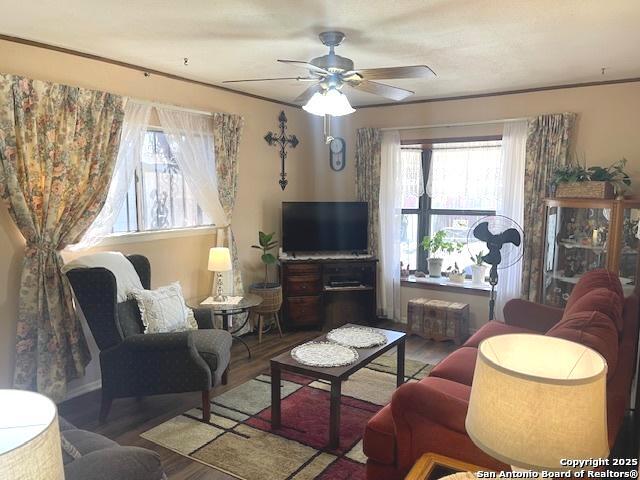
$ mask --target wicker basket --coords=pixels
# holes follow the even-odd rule
[[[255,294],[263,298],[263,302],[259,305],[252,308],[252,311],[258,314],[264,315],[265,314],[270,314],[279,312],[281,307],[283,297],[282,296],[282,288],[280,285],[268,284],[266,287],[261,284],[254,284],[250,286],[250,293]]]
[[[610,182],[600,181],[587,181],[585,182],[577,182],[561,183],[557,185],[555,197],[560,198],[586,198],[609,199],[614,199],[614,190],[613,186]]]

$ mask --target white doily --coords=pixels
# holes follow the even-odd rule
[[[358,353],[355,349],[330,342],[317,342],[311,341],[294,348],[291,352],[291,356],[298,362],[304,365],[318,367],[334,367],[350,365],[356,362],[359,357]]]
[[[356,348],[370,348],[386,344],[387,340],[386,336],[374,329],[365,327],[342,327],[331,331],[327,334],[326,339],[331,341],[340,345]]]

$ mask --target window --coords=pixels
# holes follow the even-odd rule
[[[135,178],[130,187],[125,201],[113,228],[113,233],[158,230],[199,226],[212,224],[211,220],[200,208],[186,183],[175,159],[171,152],[167,138],[161,130],[150,130],[146,132],[142,156],[135,172]]]
[[[423,236],[431,236],[441,229],[447,233],[447,240],[464,243],[463,252],[444,255],[443,271],[457,263],[461,270],[471,265],[470,254],[476,254],[486,248],[485,244],[474,239],[467,245],[468,232],[475,222],[486,216],[495,214],[500,186],[500,139],[470,142],[438,143],[423,145],[418,148],[402,148],[403,186],[403,202],[401,236],[401,261],[413,271],[417,270],[426,271],[426,255],[421,246]],[[425,181],[424,187],[405,187],[405,183],[415,185]],[[425,172],[423,180],[421,172]]]

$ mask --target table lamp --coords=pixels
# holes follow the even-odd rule
[[[41,479],[54,480],[64,480],[64,474],[59,427],[56,406],[51,400],[40,394],[28,391],[4,389],[0,391],[0,459],[0,478],[4,479],[21,480]]]
[[[212,294],[214,302],[225,302],[227,297],[223,295],[223,277],[222,272],[232,271],[232,263],[229,249],[225,247],[215,247],[211,249],[210,247],[208,265],[208,270],[216,273],[212,290]]]
[[[571,469],[560,464],[560,459],[584,459],[607,458],[609,451],[607,434],[606,401],[606,362],[600,354],[583,345],[559,338],[530,334],[506,334],[485,339],[479,345],[466,422],[466,430],[472,441],[482,450],[497,460],[511,465],[514,470],[557,471]]]

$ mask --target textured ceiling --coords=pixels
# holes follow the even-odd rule
[[[436,79],[390,80],[386,83],[416,91],[411,100],[474,94],[565,84],[640,77],[640,1],[636,0],[359,0],[325,1],[277,0],[182,0],[41,0],[4,2],[0,19],[0,33],[71,49],[215,84],[230,79],[301,75],[306,71],[275,62],[277,58],[306,60],[327,52],[316,36],[319,32],[330,29],[343,30],[348,36],[336,53],[353,59],[357,68],[428,64],[438,75]],[[232,84],[232,88],[290,103],[306,86],[302,82],[275,82]],[[355,105],[391,102],[369,94],[350,91],[346,94]],[[189,57],[189,66],[183,66],[183,57]]]

